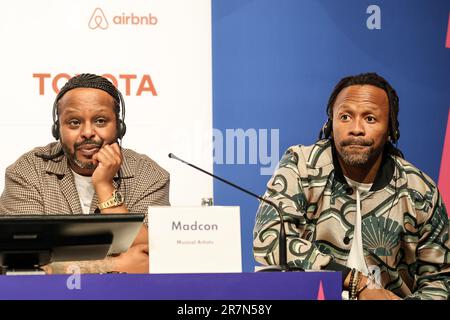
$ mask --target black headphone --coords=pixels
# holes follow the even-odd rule
[[[390,106],[390,111],[389,132],[389,137],[390,141],[392,144],[396,144],[400,137],[400,134],[398,126],[398,120],[394,112]],[[333,123],[331,119],[330,114],[328,114],[328,118],[324,125],[323,126],[319,134],[319,141],[323,137],[328,139],[331,135],[332,131]]]
[[[116,112],[117,124],[117,138],[122,139],[126,132],[126,125],[124,121],[125,119],[125,103],[121,93],[117,88],[117,92],[119,97],[119,108],[121,112],[121,117],[119,113],[120,112]],[[52,116],[53,120],[53,124],[51,129],[52,135],[56,140],[60,140],[60,126],[58,112],[58,103],[62,96],[56,98],[53,107]],[[102,88],[91,87],[98,89]]]

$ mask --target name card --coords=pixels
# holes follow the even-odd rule
[[[149,231],[149,245],[150,273],[215,273],[242,272],[240,221],[240,207],[206,206],[204,207],[149,207],[148,211]]]

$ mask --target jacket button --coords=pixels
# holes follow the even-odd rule
[[[350,242],[350,238],[346,236],[346,238],[345,236],[343,240],[344,244],[348,245]]]
[[[352,195],[354,191],[352,187],[348,186],[347,185],[345,192],[346,190],[346,194],[348,195]]]

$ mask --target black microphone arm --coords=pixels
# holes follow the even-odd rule
[[[265,199],[258,195],[235,184],[225,179],[215,175],[205,170],[194,165],[179,158],[172,153],[168,153],[168,157],[179,161],[187,165],[227,184],[251,196],[256,198],[265,203],[269,205],[275,209],[279,217],[280,221],[279,249],[279,268],[267,268],[260,271],[290,271],[290,268],[287,263],[287,258],[286,235],[283,216],[279,207],[269,200]]]

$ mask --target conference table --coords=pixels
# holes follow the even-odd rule
[[[48,299],[63,300],[165,300],[341,300],[341,272],[259,272],[257,273],[213,273],[191,274],[88,274],[56,275],[0,275],[0,299],[44,300]]]

